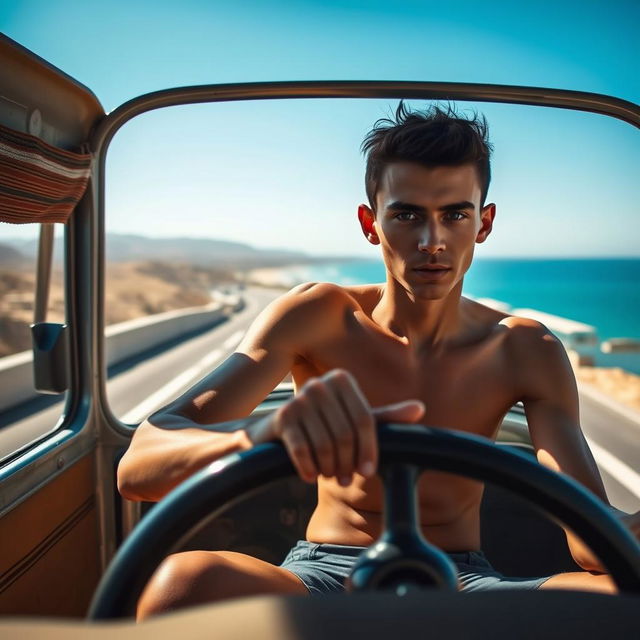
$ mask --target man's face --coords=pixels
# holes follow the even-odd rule
[[[481,189],[475,167],[471,165],[429,168],[411,162],[397,162],[386,166],[376,198],[376,215],[365,205],[361,205],[358,214],[365,235],[372,244],[380,244],[387,271],[399,284],[419,298],[438,299],[445,297],[463,277],[472,262],[475,244],[484,241],[490,232],[495,212],[495,205],[490,204],[480,209]]]

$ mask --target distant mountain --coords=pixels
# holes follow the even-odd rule
[[[210,265],[234,264],[247,262],[251,264],[263,264],[284,263],[309,258],[304,253],[279,250],[261,250],[241,243],[205,238],[153,238],[136,235],[107,234],[107,259],[116,262],[144,260],[159,260],[171,262],[183,262],[195,264]]]
[[[155,238],[130,234],[107,234],[106,250],[108,262],[127,262],[147,260],[156,260],[168,262],[179,262],[200,265],[237,268],[241,266],[248,268],[315,262],[337,261],[341,259],[335,256],[329,257],[313,256],[300,252],[282,249],[259,249],[242,243],[204,238]],[[38,240],[7,240],[13,247],[32,259],[37,254]],[[61,239],[56,239],[55,255],[61,255]]]
[[[0,266],[13,266],[28,261],[25,255],[15,247],[8,243],[4,242],[0,244]]]

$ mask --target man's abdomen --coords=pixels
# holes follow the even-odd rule
[[[343,488],[331,479],[319,478],[318,504],[309,522],[306,534],[309,541],[330,544],[368,546],[380,536],[383,523],[381,486],[379,481],[360,482],[356,480],[350,487]],[[436,495],[439,486],[433,486],[426,491],[422,488],[432,474],[424,474],[420,482],[421,487],[419,505],[422,532],[426,539],[438,547],[448,551],[471,551],[480,549],[480,534],[479,513],[483,487],[477,482],[464,481],[447,487],[440,486],[440,496]],[[442,477],[446,474],[436,474]]]

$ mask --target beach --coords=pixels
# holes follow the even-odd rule
[[[293,281],[293,276],[290,270],[296,267],[304,268],[306,265],[297,265],[285,268],[279,267],[269,267],[254,269],[244,272],[238,272],[236,276],[242,278],[248,284],[272,288],[281,288],[287,290],[304,280]]]

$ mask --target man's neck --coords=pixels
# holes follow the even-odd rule
[[[417,352],[424,347],[441,347],[460,334],[460,312],[462,281],[459,282],[445,298],[432,300],[417,297],[407,291],[387,274],[387,283],[382,289],[382,294],[372,313],[372,319],[381,327],[396,336]]]

